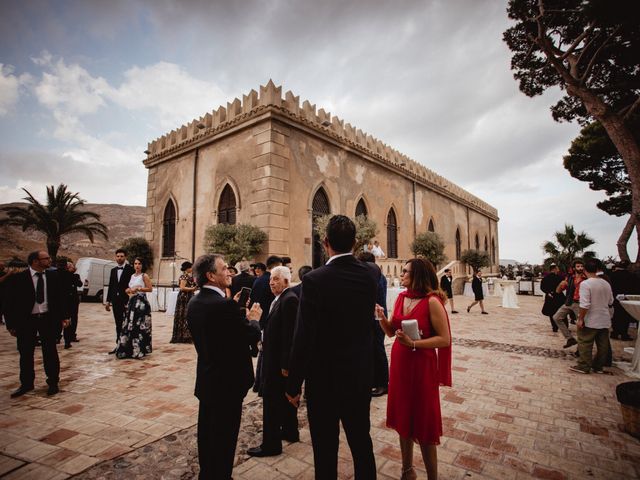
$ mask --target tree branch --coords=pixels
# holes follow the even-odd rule
[[[579,35],[573,43],[569,47],[561,58],[563,60],[574,51],[577,47],[587,35],[593,31],[595,24],[591,23],[583,33]],[[580,62],[580,56],[577,61]],[[592,39],[591,41],[588,43],[591,43]]]
[[[586,79],[593,67],[597,58],[602,50],[607,44],[612,37],[621,29],[619,24],[614,30],[603,42],[598,48],[592,57],[583,75],[579,80],[580,85],[584,85],[586,83]]]
[[[640,105],[640,95],[630,107],[628,107],[627,106],[628,110],[624,115],[623,120],[626,121],[634,112]]]

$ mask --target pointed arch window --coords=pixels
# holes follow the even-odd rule
[[[360,216],[364,216],[366,218],[368,215],[368,211],[365,203],[363,199],[361,198],[356,205],[355,214],[356,217]]]
[[[387,221],[387,254],[388,258],[398,258],[397,235],[397,217],[392,207],[388,212]]]
[[[486,235],[484,238],[484,251],[487,252],[489,251],[488,246],[488,240]]]
[[[173,202],[170,198],[165,208],[163,216],[163,225],[162,248],[162,257],[173,257],[175,254],[175,247],[176,215],[176,209]]]
[[[324,264],[325,258],[324,251],[322,246],[320,234],[315,231],[315,223],[318,218],[330,214],[330,206],[328,197],[324,189],[320,187],[314,196],[312,203],[312,235],[313,239],[312,246],[312,265],[314,269]]]
[[[456,231],[455,240],[455,244],[456,260],[460,261],[461,255],[461,237],[459,229],[459,227]]]
[[[479,237],[477,233],[476,232],[475,239],[475,250],[480,250],[480,246]]]
[[[218,224],[236,224],[236,211],[237,207],[236,198],[232,188],[228,183],[224,188],[220,197],[218,208]]]
[[[430,219],[429,222],[428,227],[428,231],[431,232],[435,232],[435,228],[434,224],[433,219]]]

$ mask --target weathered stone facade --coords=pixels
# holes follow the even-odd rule
[[[430,222],[446,244],[446,255],[451,260],[456,260],[456,232],[460,238],[458,251],[476,247],[476,235],[480,249],[490,252],[495,270],[498,262],[498,217],[496,209],[430,170],[327,112],[306,101],[300,105],[299,98],[288,92],[282,97],[282,90],[270,81],[266,85],[238,99],[150,143],[144,163],[148,170],[147,216],[145,234],[157,255],[153,276],[163,282],[170,281],[174,273],[169,265],[174,258],[163,257],[163,231],[168,202],[173,202],[175,216],[168,228],[175,228],[175,250],[178,257],[190,259],[203,253],[205,228],[218,221],[220,198],[227,184],[235,196],[235,222],[254,224],[266,231],[269,237],[263,256],[274,254],[290,256],[294,267],[312,263],[313,245],[312,225],[313,201],[320,188],[326,194],[330,212],[354,216],[357,203],[363,199],[369,217],[376,221],[380,231],[377,238],[385,252],[390,252],[387,237],[389,213],[393,209],[397,226],[397,259],[405,259],[411,256],[409,247],[416,233],[427,231]]]

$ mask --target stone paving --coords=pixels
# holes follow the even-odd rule
[[[613,375],[579,375],[567,371],[574,359],[561,348],[565,339],[551,332],[547,319],[540,315],[541,298],[520,296],[520,310],[503,310],[495,298],[487,299],[488,316],[464,312],[469,299],[455,297],[460,314],[452,315],[454,387],[441,390],[445,434],[438,450],[440,479],[585,479],[640,478],[640,442],[622,431],[622,419],[615,395],[615,385],[632,379],[616,368],[610,369]],[[79,335],[81,341],[68,350],[60,349],[62,370],[61,394],[47,398],[39,351],[36,355],[36,390],[18,399],[9,399],[9,393],[18,386],[16,341],[3,330],[0,336],[0,475],[1,479],[134,479],[138,478],[191,479],[198,473],[195,431],[197,400],[192,396],[195,361],[194,346],[169,344],[173,319],[160,312],[153,314],[154,353],[144,360],[118,360],[105,353],[112,348],[113,320],[98,304],[81,304]],[[261,421],[261,401],[251,392],[246,399],[234,473],[234,479],[313,479],[313,460],[303,404],[300,412],[301,442],[285,445],[282,456],[258,459],[245,456],[246,448],[260,443]],[[372,399],[372,428],[379,478],[400,478],[401,467],[396,433],[384,427],[386,397]],[[354,476],[350,455],[343,435],[340,452],[339,477],[346,479]],[[624,358],[623,348],[632,343],[613,341],[614,359]],[[419,478],[426,478],[421,459],[416,454]]]

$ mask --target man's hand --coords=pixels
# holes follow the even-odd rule
[[[584,319],[579,318],[576,323],[577,328],[581,329],[584,328],[585,324]]]
[[[65,319],[63,320],[62,321],[62,328],[68,328],[71,324],[71,320],[69,319]]]
[[[111,307],[110,303],[106,303],[108,304],[105,304],[105,309],[108,313],[109,312],[111,311]]]
[[[289,373],[288,370],[284,369],[281,369],[281,373],[283,377],[288,377]]]
[[[291,397],[289,394],[285,393],[285,395],[287,399],[295,408],[299,408],[300,396],[300,394],[298,394],[294,397]]]
[[[253,305],[247,314],[247,319],[252,320],[258,321],[260,318],[262,314],[262,310],[259,304],[257,302],[253,304]]]

